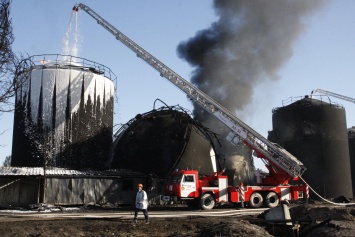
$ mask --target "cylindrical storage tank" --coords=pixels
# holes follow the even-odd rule
[[[273,124],[273,128],[268,137],[271,141],[279,144],[296,157],[308,168],[302,176],[316,192],[322,196],[328,198],[333,198],[341,196],[352,197],[352,188],[350,168],[349,151],[345,112],[344,107],[331,103],[328,98],[329,103],[324,101],[325,97],[318,99],[306,97],[290,104],[286,106],[274,109],[272,118]],[[317,198],[312,192],[310,198]]]
[[[211,115],[199,106],[195,104],[193,115],[194,114],[196,119],[213,132],[219,135],[218,137],[219,139],[214,140],[214,145],[216,153],[219,158],[221,165],[225,170],[224,175],[228,176],[228,184],[234,186],[240,185],[240,182],[251,185],[255,184],[255,169],[254,162],[252,154],[252,150],[246,145],[242,142],[236,146],[231,144],[230,139],[227,139],[231,130],[227,126],[214,116]]]
[[[12,157],[11,166],[37,167],[59,167],[75,169],[102,169],[107,161],[112,140],[114,92],[114,84],[115,76],[107,67],[85,59],[70,56],[52,55],[31,56],[21,63],[22,70],[19,76],[19,85],[16,92],[16,104],[14,118]]]
[[[216,144],[216,153],[220,155],[220,160],[221,158],[224,165],[225,171],[224,175],[228,175],[228,184],[234,186],[238,186],[242,182],[249,185],[255,184],[255,169],[252,154],[252,150],[248,146],[241,144],[237,147],[233,145],[228,141],[224,139],[220,139],[220,146]]]
[[[353,197],[355,197],[355,128],[354,126],[348,129],[349,154],[350,156],[350,164],[352,177],[352,181]]]
[[[140,171],[160,178],[166,178],[170,173],[176,169],[181,170],[191,169],[198,170],[200,174],[210,175],[216,172],[217,166],[214,149],[212,144],[213,134],[201,125],[195,121],[185,112],[181,109],[168,107],[163,107],[157,110],[153,110],[144,114],[140,114],[130,121],[117,137],[114,143],[114,153],[111,165],[111,169],[128,169],[136,171]]]

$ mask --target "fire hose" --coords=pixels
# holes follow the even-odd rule
[[[314,190],[302,177],[299,177],[309,188],[311,191],[321,199],[326,202],[334,205],[342,206],[346,206],[355,205],[355,203],[336,203],[329,200],[323,197]]]

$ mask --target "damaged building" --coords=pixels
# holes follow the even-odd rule
[[[163,107],[138,115],[121,128],[114,143],[113,154],[110,168],[116,169],[127,169],[138,170],[145,173],[153,175],[154,177],[167,178],[170,173],[176,169],[193,169],[198,170],[202,174],[209,175],[221,169],[213,144],[213,140],[217,139],[215,134],[199,123],[192,119],[190,115],[181,107],[176,106],[174,107]]]
[[[146,184],[147,190],[151,190],[150,195],[153,202],[157,195],[151,187],[159,184],[159,180],[155,179],[151,179],[142,173],[125,170],[112,170],[102,171],[88,170],[84,171],[63,169],[64,168],[49,168],[45,169],[41,167],[0,167],[0,206],[4,208],[12,206],[16,207],[21,206],[27,207],[32,204],[39,203],[45,203],[55,205],[100,205],[109,203],[114,205],[125,204],[131,204],[135,197],[137,184],[140,183]]]

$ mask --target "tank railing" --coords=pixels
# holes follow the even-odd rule
[[[295,102],[304,98],[303,96],[299,96],[297,97],[290,97],[284,100],[282,100],[282,106],[286,106]]]
[[[330,100],[329,96],[319,95],[312,95],[312,97],[307,96],[289,97],[288,99],[282,100],[282,105],[283,107],[291,104],[300,100],[305,99],[303,98],[308,98],[312,99],[315,97],[317,97],[317,101],[318,99],[323,105],[323,103],[331,106],[339,107],[343,107],[343,106],[337,103]],[[310,104],[312,104],[312,100],[310,100]],[[278,109],[276,108],[277,109],[273,109],[273,111]],[[327,99],[324,99],[325,98]]]
[[[117,78],[115,74],[107,67],[103,65],[87,59],[74,56],[70,55],[52,54],[44,54],[42,55],[34,55],[24,60],[30,61],[30,66],[43,66],[47,68],[53,67],[58,68],[66,68],[70,67],[75,68],[75,67],[90,71],[104,76],[112,81],[116,82]]]
[[[312,95],[312,97],[316,97],[320,98],[318,100],[325,103],[328,103],[330,107],[331,106],[339,107],[343,108],[343,105],[340,104],[336,102],[331,101],[330,97],[326,95]],[[329,102],[324,102],[324,99],[322,98],[326,98]]]

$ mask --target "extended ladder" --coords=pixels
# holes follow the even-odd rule
[[[339,99],[345,100],[350,102],[355,103],[355,99],[353,98],[348,97],[343,95],[338,94],[328,91],[321,89],[316,89],[311,92],[311,95],[313,95],[313,93],[318,93],[326,95],[332,96]]]
[[[242,141],[252,149],[256,150],[259,158],[265,159],[268,162],[281,169],[293,178],[301,176],[306,169],[300,161],[283,149],[274,144],[255,131],[250,127],[229,111],[175,72],[153,56],[117,29],[86,5],[79,3],[72,9],[77,11],[79,8],[85,11],[92,17],[102,26],[112,34],[120,41],[137,54],[143,60],[158,71],[162,77],[167,79],[208,112],[213,115],[231,129],[233,133],[237,135]]]

